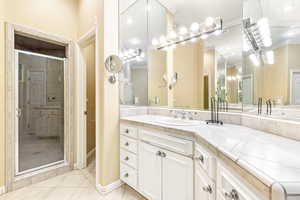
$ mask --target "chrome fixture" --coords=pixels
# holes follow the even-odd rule
[[[260,97],[258,100],[258,115],[261,115],[262,113],[262,107],[263,99]]]
[[[121,59],[117,56],[116,55],[112,55],[108,57],[107,58],[105,61],[105,67],[108,72],[111,73],[111,74],[108,79],[110,83],[114,84],[116,81],[116,74],[120,72],[122,69],[122,63]]]
[[[274,53],[272,50],[268,50],[266,49],[272,46],[272,41],[270,27],[269,22],[267,18],[261,18],[258,22],[254,23],[251,22],[250,18],[248,18],[243,20],[243,33],[244,31],[243,40],[243,51],[248,52],[250,53],[249,57],[251,61],[255,66],[259,66],[262,62],[269,64],[274,64]]]
[[[272,103],[271,99],[270,99],[266,101],[267,109],[267,115],[272,115]]]
[[[195,22],[191,24],[190,29],[187,28],[183,26],[176,30],[169,32],[166,36],[162,34],[159,39],[155,38],[152,41],[152,45],[158,50],[166,50],[170,48],[174,48],[179,44],[184,44],[187,42],[194,42],[198,40],[199,39],[206,39],[212,35],[220,35],[223,31],[223,23],[221,18],[216,18],[208,17],[205,21],[205,22],[198,24],[200,23]]]
[[[130,50],[125,50],[119,53],[119,55],[121,59],[124,62],[122,63],[127,63],[133,61],[138,61],[143,60],[141,59],[145,57],[145,55],[142,51],[141,49],[128,49]]]
[[[169,90],[172,90],[176,84],[178,80],[178,74],[179,73],[175,72],[170,76],[169,77],[166,73],[163,75],[163,79],[164,83],[161,87],[160,85],[159,88],[166,87],[168,87]]]
[[[220,106],[221,99],[219,98],[218,97],[217,101],[215,97],[211,97],[211,118],[210,120],[206,120],[207,125],[208,124],[212,123],[213,124],[218,124],[223,125],[223,121],[219,120],[219,116]]]

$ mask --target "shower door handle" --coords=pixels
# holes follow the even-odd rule
[[[22,109],[18,108],[17,110],[16,108],[16,114],[18,118],[20,118],[22,114]]]

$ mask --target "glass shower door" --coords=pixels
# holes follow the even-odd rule
[[[18,71],[16,79],[16,96],[17,115],[16,126],[17,130],[16,137],[16,175],[21,174],[64,162],[65,158],[64,147],[64,71],[65,59],[22,51],[16,49],[16,70]]]

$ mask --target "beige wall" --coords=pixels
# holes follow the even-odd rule
[[[168,104],[168,99],[167,101],[168,95],[167,96],[168,90],[166,87],[162,87],[166,84],[163,80],[163,75],[167,72],[166,67],[167,63],[166,52],[164,51],[160,51],[152,50],[148,52],[148,97],[150,101],[150,105],[165,106]],[[155,104],[155,97],[159,97],[159,102]]]
[[[178,72],[178,81],[174,88],[174,107],[186,107],[202,109],[203,107],[203,92],[204,58],[204,53],[202,40],[198,42],[187,44],[188,45],[177,46],[174,50],[174,59],[173,63],[174,67],[174,72]]]
[[[50,34],[55,35],[69,39],[75,39],[77,34],[77,29],[76,25],[77,17],[77,0],[45,0],[41,1],[35,0],[29,0],[25,1],[17,0],[13,0],[5,1],[1,0],[0,7],[0,20],[3,19],[0,23],[0,98],[0,149],[0,186],[5,185],[5,170],[4,172],[5,162],[4,158],[5,156],[5,140],[4,136],[5,132],[4,109],[4,98],[5,93],[4,89],[5,85],[4,50],[4,43],[5,39],[4,28],[4,21],[32,28]],[[61,14],[61,13],[63,13],[63,19]]]
[[[99,169],[101,177],[97,177],[97,183],[103,185],[107,185],[119,179],[119,113],[118,84],[112,85],[107,81],[108,75],[104,69],[104,57],[109,55],[118,53],[118,7],[117,0],[45,0],[41,1],[37,0],[29,0],[25,1],[17,0],[13,0],[5,1],[5,4],[0,0],[0,17],[7,22],[29,27],[50,34],[62,37],[75,41],[81,36],[89,30],[97,23],[99,31],[99,47],[100,78],[99,82],[100,102],[97,102],[100,110],[100,120],[97,122],[100,123],[100,136],[98,141],[100,154],[96,156],[100,164]],[[1,97],[0,108],[0,185],[4,185],[4,141],[4,104],[3,99]],[[4,40],[3,21],[0,24],[0,78],[0,96],[4,97]]]
[[[119,93],[118,84],[110,84],[108,81],[108,74],[104,69],[104,58],[112,54],[118,54],[118,0],[78,0],[78,11],[79,15],[78,26],[78,36],[81,36],[97,24],[98,24],[99,34],[99,59],[100,67],[99,71],[100,75],[99,87],[100,97],[100,102],[96,102],[99,107],[99,114],[100,114],[98,123],[100,124],[98,128],[100,133],[97,142],[100,154],[98,154],[96,158],[99,162],[98,171],[99,169],[99,177],[96,177],[96,182],[104,186],[109,184],[119,179]]]
[[[240,82],[236,79],[237,80],[230,80],[226,79],[227,83],[226,85],[227,89],[227,98],[229,103],[238,103],[238,82]],[[232,66],[228,68],[227,67],[226,76],[227,74],[226,78],[230,76],[232,76],[236,77],[238,73],[238,69],[234,66]]]

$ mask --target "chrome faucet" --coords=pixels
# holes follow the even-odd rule
[[[272,115],[272,103],[271,99],[270,99],[266,101],[267,109],[267,115]]]

